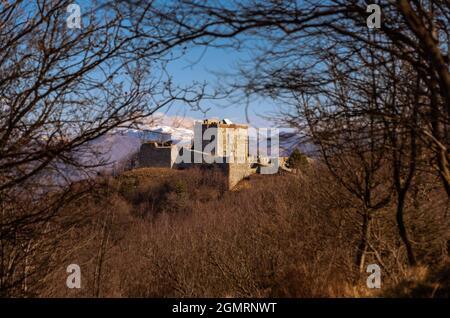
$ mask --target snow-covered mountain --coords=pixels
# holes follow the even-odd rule
[[[51,164],[49,168],[44,171],[40,177],[51,180],[55,183],[59,185],[90,178],[99,174],[119,173],[138,151],[143,142],[153,140],[161,142],[165,142],[171,140],[173,144],[181,146],[190,146],[194,138],[194,126],[195,120],[191,118],[173,117],[162,115],[161,116],[152,118],[132,126],[134,128],[118,128],[92,141],[73,151],[72,155],[77,161],[79,165],[82,169],[72,165],[68,165],[62,162],[55,162]],[[295,132],[289,133],[289,131],[280,129],[279,144],[280,147],[279,156],[288,156],[294,148],[299,148],[309,156],[313,153],[314,147],[307,143],[302,143]],[[271,147],[267,144],[259,144],[258,147],[260,153],[268,155],[267,147]],[[256,137],[249,133],[249,138],[251,139]],[[256,155],[256,153],[251,153],[251,155]]]
[[[89,173],[107,172],[105,173],[116,171],[135,154],[139,151],[141,144],[146,141],[154,141],[165,142],[171,140],[172,144],[189,146],[192,142],[194,137],[194,126],[195,120],[191,118],[181,117],[171,117],[163,114],[159,114],[153,117],[134,125],[133,128],[119,128],[104,135],[91,142],[78,151],[77,157],[82,164],[92,166]],[[307,147],[301,143],[296,132],[286,130],[280,130],[279,143],[280,149],[279,156],[288,156],[293,149],[299,148],[305,153],[310,154],[313,148]],[[268,145],[259,144],[259,150],[266,154],[265,149]],[[76,172],[69,169],[71,175]],[[252,140],[252,135],[248,137]],[[78,179],[75,173],[75,178]]]
[[[119,172],[123,168],[123,164],[139,151],[142,142],[153,140],[164,142],[172,139],[172,144],[185,145],[190,144],[194,134],[193,130],[181,127],[174,127],[153,123],[153,125],[142,125],[136,128],[119,128],[104,135],[84,145],[73,151],[71,156],[77,161],[79,167],[58,161],[52,163],[36,177],[36,182],[40,182],[57,186],[66,185],[70,183],[93,177],[99,174],[107,174]]]
[[[157,124],[149,125],[142,124],[137,128],[121,128],[99,138],[90,144],[89,146],[95,155],[94,157],[90,156],[87,162],[91,163],[96,161],[99,162],[108,163],[102,168],[108,170],[119,165],[128,159],[138,151],[143,142],[153,140],[161,142],[165,142],[171,140],[172,144],[189,146],[192,142],[194,137],[193,125],[189,128]],[[301,138],[294,132],[280,131],[279,140],[279,156],[288,156],[294,148],[299,148],[303,152],[310,155],[314,152],[314,147],[307,143],[302,142]],[[259,144],[259,150],[264,154],[268,154],[265,148],[269,146],[264,143]]]
[[[104,169],[111,168],[120,164],[138,151],[142,143],[146,141],[154,141],[165,142],[171,140],[173,144],[182,145],[189,145],[193,139],[194,131],[186,128],[173,127],[162,125],[163,126],[156,125],[156,126],[137,129],[136,128],[130,129],[124,128],[118,129],[98,138],[94,141],[90,143],[88,147],[94,156],[88,156],[88,160],[91,164],[94,160],[105,164]]]

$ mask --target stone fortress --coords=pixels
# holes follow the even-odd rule
[[[226,119],[220,121],[213,119],[204,119],[206,120],[196,122],[194,126],[194,139],[191,145],[174,145],[170,140],[165,142],[160,142],[152,140],[143,142],[138,155],[138,159],[139,167],[187,168],[197,165],[212,165],[222,170],[226,176],[228,181],[228,188],[231,189],[240,181],[253,173],[276,173],[279,167],[285,170],[284,163],[286,158],[282,157],[267,156],[265,153],[261,154],[257,151],[253,154],[250,153],[251,144],[256,146],[256,141],[249,136],[249,128],[247,125],[235,124]],[[265,168],[268,172],[264,172]]]

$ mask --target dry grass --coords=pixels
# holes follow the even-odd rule
[[[443,298],[450,298],[450,261],[447,261],[438,267],[433,269],[424,266],[420,266],[408,272],[405,278],[400,281],[397,285],[387,288],[387,290],[381,293],[381,296],[388,297],[424,298],[432,298],[436,297]]]
[[[353,265],[360,228],[357,203],[320,168],[297,175],[252,176],[233,191],[225,191],[223,175],[215,170],[194,170],[141,169],[128,172],[117,178],[100,180],[98,190],[89,198],[67,209],[68,214],[83,209],[84,222],[62,242],[60,246],[72,246],[35,293],[40,296],[109,297],[364,297],[381,295],[365,288],[366,273],[359,274]],[[396,290],[408,276],[403,248],[397,237],[392,210],[386,209],[374,222],[371,245],[373,249],[367,254],[367,264],[383,262],[383,296],[406,296],[412,288]],[[415,229],[413,237],[417,251],[426,266],[437,266],[446,258],[444,246],[448,237],[448,223],[441,212],[446,209],[442,204],[430,212],[427,208],[408,208],[408,225]],[[65,287],[66,266],[71,263],[80,264],[82,273],[82,290],[70,290]],[[442,296],[438,291],[431,296]]]

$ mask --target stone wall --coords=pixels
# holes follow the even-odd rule
[[[176,163],[176,159],[180,154],[178,146],[160,146],[156,143],[151,142],[142,144],[138,157],[139,165],[141,167],[179,168],[187,168],[199,165],[211,165],[217,167],[223,171],[228,181],[228,189],[232,189],[243,179],[256,172],[256,170],[250,168],[251,163],[227,163],[225,158],[221,158],[223,163],[204,163],[206,162],[198,163],[194,163],[194,151],[186,148],[183,149],[186,154],[187,163]],[[203,155],[206,156],[209,154],[199,153],[204,159]],[[214,157],[211,157],[211,162],[213,162]]]
[[[231,189],[235,187],[240,181],[247,177],[256,172],[255,170],[250,168],[250,164],[246,163],[228,163],[230,164],[226,164],[226,170],[228,182],[228,188]]]
[[[141,167],[153,167],[172,168],[174,164],[177,153],[177,146],[159,146],[155,143],[142,143],[138,157],[139,165]]]
[[[203,123],[199,122],[196,123],[194,129],[194,133],[196,140],[195,144],[199,146],[201,145],[201,150],[197,149],[198,151],[207,152],[213,156],[226,157],[231,157],[233,162],[246,163],[248,156],[248,127],[245,125],[229,124],[225,124],[212,120],[205,120]],[[204,134],[208,129],[208,135]]]

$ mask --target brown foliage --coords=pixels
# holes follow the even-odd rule
[[[318,165],[299,175],[252,176],[239,191],[225,192],[220,185],[221,173],[211,170],[192,170],[178,171],[159,169],[141,169],[129,172],[113,180],[103,180],[99,199],[92,198],[83,202],[86,212],[86,221],[65,243],[74,247],[64,261],[56,265],[54,273],[36,293],[41,296],[158,297],[334,297],[371,295],[365,287],[366,274],[360,275],[353,262],[359,237],[361,220],[355,219],[356,202]],[[445,201],[437,203],[438,194],[427,193],[433,204],[417,207],[408,204],[412,237],[420,259],[427,266],[442,262],[446,253],[444,247],[449,236],[447,220],[444,215]],[[393,286],[408,275],[406,254],[397,234],[393,207],[388,207],[374,219],[366,264],[379,263],[383,270],[383,284]],[[65,268],[70,262],[81,265],[82,287],[79,291],[65,288]],[[107,245],[101,245],[102,237],[107,237]],[[129,184],[133,185],[133,190],[124,190]],[[106,232],[101,230],[101,224],[106,224]]]

